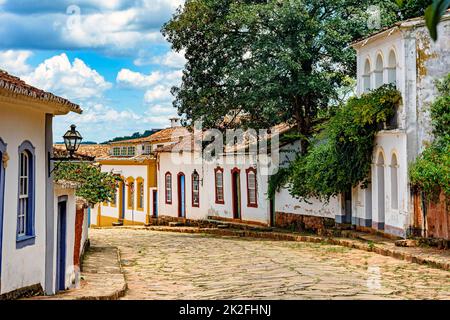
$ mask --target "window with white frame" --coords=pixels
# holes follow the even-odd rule
[[[172,202],[172,177],[171,173],[167,172],[165,176],[165,194],[166,204],[171,204]]]
[[[114,155],[112,156],[120,156],[120,147],[114,147],[113,150],[112,154]]]
[[[151,144],[147,144],[149,145],[145,145],[144,148],[144,154],[148,155],[152,153],[151,152],[152,148],[151,149]]]
[[[200,191],[200,178],[198,173],[196,172],[195,171],[192,175],[192,206],[195,207],[199,207],[200,201],[199,203]]]
[[[369,92],[371,89],[371,67],[369,59],[366,59],[365,65],[364,68],[364,73],[362,77],[363,79],[363,92]]]
[[[216,203],[219,204],[224,204],[224,196],[223,177],[223,169],[221,168],[216,168],[215,171],[215,187]]]
[[[396,55],[394,50],[391,50],[390,55],[389,53],[388,69],[388,83],[397,86],[397,62]]]
[[[248,205],[250,207],[257,207],[257,186],[256,169],[252,168],[251,168],[247,170],[247,185]]]
[[[18,168],[18,196],[17,219],[17,243],[20,248],[29,245],[34,244],[34,196],[35,185],[34,184],[34,147],[27,141],[20,146],[18,155],[19,159]]]
[[[18,228],[17,232],[19,237],[26,236],[27,232],[26,228],[27,224],[27,218],[29,207],[29,186],[30,182],[29,175],[29,153],[25,151],[20,154],[20,163],[19,168],[20,172],[19,181],[19,198],[18,221]]]
[[[127,147],[122,147],[121,150],[121,156],[127,156]]]
[[[376,67],[374,72],[375,76],[375,89],[377,89],[383,85],[384,81],[383,76],[384,78],[384,66],[383,59],[381,55],[382,54],[378,54],[376,62]]]
[[[135,156],[136,152],[136,148],[134,147],[128,147],[128,156]]]

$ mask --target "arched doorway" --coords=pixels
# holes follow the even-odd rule
[[[186,195],[185,184],[186,186],[185,180],[185,176],[183,173],[179,173],[178,176],[178,216],[181,218],[186,218]]]
[[[233,211],[233,218],[236,219],[242,219],[241,208],[241,189],[240,174],[240,170],[236,168],[235,168],[231,171],[232,183],[232,189]]]
[[[385,161],[384,156],[381,151],[378,156],[377,167],[377,192],[378,214],[378,219],[377,229],[384,230],[385,214]]]
[[[391,209],[396,210],[400,209],[399,208],[399,202],[398,181],[398,164],[397,155],[393,154],[390,168],[391,170]]]

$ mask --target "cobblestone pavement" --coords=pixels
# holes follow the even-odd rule
[[[129,289],[124,299],[304,299],[450,299],[450,272],[410,263],[364,251],[337,246],[323,244],[271,241],[202,235],[195,235],[137,230],[99,229],[90,231],[91,244],[95,246],[103,246],[110,245],[119,247]]]

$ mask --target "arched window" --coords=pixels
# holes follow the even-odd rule
[[[391,208],[395,210],[399,209],[399,200],[398,193],[399,195],[398,188],[398,161],[397,157],[394,153],[392,156],[391,167]]]
[[[363,90],[365,93],[370,91],[371,89],[371,67],[369,59],[367,59],[365,63],[363,78]]]
[[[384,68],[383,59],[381,55],[382,54],[378,54],[376,62],[376,67],[374,72],[375,76],[375,90],[383,85],[383,74]]]
[[[215,199],[216,204],[224,204],[224,197],[223,172],[224,172],[222,168],[219,167],[215,169]]]
[[[145,191],[144,186],[144,181],[142,178],[138,178],[136,179],[137,189],[137,210],[142,211],[144,210],[144,201],[145,197],[144,192]]]
[[[388,83],[391,84],[398,86],[397,85],[397,62],[396,55],[394,50],[391,50],[389,55],[388,68]]]
[[[385,215],[385,171],[384,173],[385,165],[385,161],[383,153],[379,152],[377,164],[377,192],[378,212],[378,216],[377,220],[378,224],[377,229],[384,229]]]
[[[200,205],[200,179],[199,175],[195,170],[194,173],[192,175],[192,207],[199,207]]]
[[[21,247],[34,244],[35,230],[34,231],[35,209],[35,160],[34,151],[35,149],[30,142],[26,141],[19,148],[19,163],[18,200],[17,223],[17,241],[19,246]]]
[[[133,210],[134,209],[135,193],[135,183],[134,179],[130,177],[130,178],[127,179],[128,195],[128,204],[127,206],[129,210]]]
[[[165,198],[166,204],[172,204],[172,174],[169,172],[167,172],[165,176]]]
[[[248,207],[256,207],[258,206],[257,201],[257,184],[256,169],[252,168],[250,168],[246,170],[247,176],[247,197]]]

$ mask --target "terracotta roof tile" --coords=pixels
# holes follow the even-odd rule
[[[186,128],[182,127],[175,127],[173,128],[169,128],[159,131],[148,137],[121,141],[114,142],[110,143],[113,145],[126,144],[137,144],[149,142],[150,143],[162,143],[169,142],[174,141],[172,142],[178,141],[179,137],[185,136],[189,134],[189,132]]]
[[[109,145],[81,145],[77,153],[76,154],[82,157],[85,157],[100,158],[108,156],[109,149]],[[57,145],[54,145],[54,153],[58,155],[59,157],[63,156],[67,156],[67,152],[64,145],[59,144],[55,144]]]
[[[70,111],[80,114],[83,112],[80,106],[71,102],[68,100],[32,86],[26,83],[19,78],[11,75],[4,70],[0,69],[0,89],[7,90],[16,94],[20,95],[41,101],[53,102]]]

